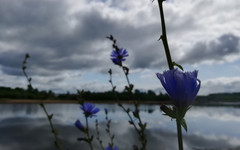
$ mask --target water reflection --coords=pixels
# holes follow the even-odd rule
[[[200,149],[217,149],[221,150],[234,149],[240,149],[240,109],[231,107],[193,107],[187,114],[186,119],[188,123],[189,129],[188,133],[183,134],[185,150]],[[44,113],[38,104],[0,104],[0,110],[1,114],[0,119],[0,150],[37,150],[56,149],[54,145],[54,139]],[[141,115],[144,121],[148,122],[148,128],[147,132],[148,140],[148,150],[173,150],[177,149],[176,127],[174,122],[166,116],[163,116],[158,105],[140,105]],[[59,131],[59,135],[62,140],[65,149],[73,150],[78,149],[86,150],[88,149],[87,145],[76,140],[81,134],[73,125],[76,119],[82,119],[83,115],[82,115],[78,105],[74,104],[48,104],[46,106],[49,112],[54,114],[54,118],[53,122],[55,126]],[[128,118],[117,105],[109,104],[100,104],[96,105],[102,109],[109,108],[109,117],[113,119],[111,129],[116,134],[115,144],[119,146],[121,150],[132,150],[132,144],[138,144],[138,139],[135,131],[127,122]],[[98,116],[100,133],[105,145],[107,145],[109,138],[105,134],[104,110],[100,111]],[[91,119],[91,130],[95,135],[95,119]],[[101,149],[95,140],[94,145],[96,150]],[[126,107],[134,107],[131,105],[126,105]]]

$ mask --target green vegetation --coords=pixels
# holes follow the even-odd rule
[[[41,99],[54,100],[78,100],[80,97],[85,100],[102,101],[106,102],[107,101],[112,101],[116,99],[114,94],[112,91],[102,92],[96,92],[84,91],[80,96],[76,93],[70,93],[68,92],[60,94],[56,94],[50,90],[48,91],[39,91],[38,89],[28,90],[20,88],[14,88],[14,89],[7,87],[0,87],[0,99],[5,99],[3,100],[10,99],[26,99],[37,100]],[[170,101],[169,95],[160,93],[161,94],[156,94],[154,91],[150,90],[146,91],[148,92],[143,92],[137,89],[136,88],[133,95],[132,95],[128,92],[122,91],[124,92],[116,92],[118,98],[122,101],[132,101],[131,97],[133,97],[137,100],[139,100],[143,102],[166,102]],[[235,102],[240,102],[240,93],[219,93],[215,94],[210,94],[206,96],[197,96],[196,100],[194,104],[199,105],[210,104],[214,104],[228,102],[234,103]]]
[[[20,88],[17,88],[13,89],[8,87],[0,87],[0,99],[49,99],[54,98],[56,97],[54,93],[51,91],[45,92],[47,91],[38,91],[38,89],[34,89],[30,92],[31,91]]]
[[[38,89],[28,90],[20,88],[16,88],[14,89],[7,87],[0,87],[0,99],[30,99],[34,100],[34,99],[38,100],[40,99],[61,100],[77,100],[79,99],[79,95],[77,93],[73,94],[68,92],[60,94],[56,94],[51,91],[39,91]],[[128,92],[122,91],[124,92],[116,92],[118,98],[122,101],[129,101],[134,100],[129,98],[133,97],[138,100],[145,101],[169,101],[170,99],[168,95],[166,94],[157,94],[149,89],[147,92],[142,92],[139,90],[135,90],[134,95],[132,95]],[[111,101],[116,99],[114,94],[112,91],[104,92],[95,92],[85,91],[80,95],[82,99],[86,100],[103,101]]]
[[[195,104],[198,105],[206,104],[219,105],[219,104],[221,105],[225,103],[226,105],[226,103],[233,104],[237,102],[240,102],[240,93],[216,93],[214,94],[210,94],[206,96],[198,96],[196,99],[196,100]]]

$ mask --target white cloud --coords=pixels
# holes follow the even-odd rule
[[[199,95],[211,93],[216,93],[220,92],[222,93],[235,92],[239,92],[240,86],[240,77],[217,77],[219,78],[209,79],[202,82],[201,88],[199,92]]]

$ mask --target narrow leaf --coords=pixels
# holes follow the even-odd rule
[[[177,66],[179,68],[183,71],[184,71],[183,67],[175,62],[172,62],[173,66]]]
[[[183,118],[181,121],[181,123],[182,127],[185,129],[186,133],[188,129],[187,126],[185,119]]]
[[[176,112],[170,108],[164,105],[161,105],[160,109],[167,115],[172,118],[176,118]]]

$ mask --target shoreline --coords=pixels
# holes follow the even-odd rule
[[[0,102],[0,104],[42,104],[40,103],[49,104],[79,104],[79,101],[77,100],[40,100],[34,99],[36,100],[26,99],[1,99]],[[193,103],[192,107],[193,106],[227,106],[236,107],[240,107],[240,102],[207,102],[203,103]],[[139,103],[137,104],[144,105],[170,105],[174,104],[170,101],[139,101]],[[96,104],[118,104],[118,102],[113,100],[114,101],[106,101],[90,100],[86,100],[86,102],[88,102]],[[135,104],[133,100],[131,101],[123,101],[120,103],[125,104]]]
[[[6,99],[4,100],[0,100],[0,104],[38,104],[42,103],[49,104],[77,104],[80,102],[77,100],[38,100],[22,99],[13,99],[15,100],[10,99]],[[139,104],[152,104],[157,105],[155,104],[164,105],[162,104],[168,105],[173,103],[170,101],[139,101]],[[111,104],[118,103],[117,101],[100,101],[88,100],[85,102],[91,102],[97,104],[102,104],[107,103]],[[122,101],[123,104],[134,104],[134,101]]]
[[[72,100],[37,100],[21,99],[17,99],[13,100],[11,99],[8,99],[4,100],[0,100],[0,104],[35,104],[44,103],[48,104],[61,103],[71,103],[75,104],[73,103],[78,103],[78,101]]]

